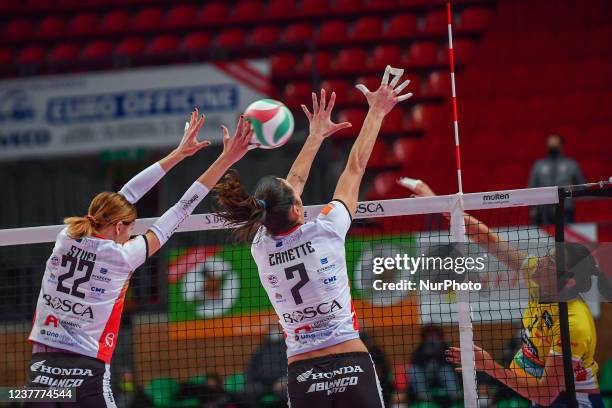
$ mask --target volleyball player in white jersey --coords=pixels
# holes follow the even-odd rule
[[[351,301],[349,280],[346,268],[344,241],[356,209],[360,183],[384,117],[398,102],[406,99],[413,94],[397,96],[408,84],[408,80],[394,89],[403,71],[388,67],[378,90],[371,92],[362,85],[357,85],[367,98],[369,110],[360,132],[352,148],[345,168],[338,181],[333,198],[315,220],[305,223],[301,195],[316,153],[325,138],[350,124],[346,123],[336,124],[329,119],[336,98],[333,92],[327,107],[325,93],[322,89],[320,102],[313,93],[313,113],[302,106],[310,122],[310,134],[285,180],[269,175],[258,182],[254,195],[249,195],[241,185],[236,173],[230,173],[214,188],[218,196],[219,214],[236,227],[234,231],[239,239],[248,240],[252,238],[252,254],[258,267],[260,279],[278,316],[286,338],[288,362],[288,392],[290,407],[366,407],[370,408],[384,406],[372,360],[359,336],[357,318]],[[388,80],[390,74],[396,75],[389,85]]]
[[[196,140],[204,119],[195,109],[180,144],[171,154],[143,171],[127,183],[118,193],[102,192],[92,199],[87,215],[83,217],[70,217],[65,220],[66,226],[58,235],[53,251],[47,262],[29,340],[33,343],[33,353],[28,369],[28,387],[75,388],[78,405],[90,408],[115,406],[110,384],[110,361],[116,345],[125,294],[133,271],[141,265],[166,242],[182,222],[200,202],[228,168],[245,155],[252,133],[252,127],[240,118],[235,136],[230,138],[227,129],[223,126],[223,151],[214,163],[196,180],[179,201],[159,218],[144,235],[130,239],[136,217],[135,203],[149,190],[174,166],[184,158],[193,155],[211,142]]]

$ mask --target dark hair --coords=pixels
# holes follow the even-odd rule
[[[576,283],[572,288],[566,289],[566,293],[570,298],[575,297],[580,293],[589,291],[592,285],[592,276],[597,276],[598,289],[602,297],[608,301],[612,301],[612,286],[605,275],[601,273],[596,260],[591,251],[587,246],[577,243],[566,243],[562,245],[565,250],[565,260],[566,272],[561,278],[560,285],[565,287],[565,282],[572,277]]]
[[[217,204],[214,211],[234,228],[233,233],[236,239],[241,242],[247,242],[251,240],[260,226],[264,226],[272,235],[277,235],[290,229],[296,224],[289,220],[290,209],[296,202],[293,190],[279,178],[274,176],[266,176],[257,183],[254,195],[249,195],[242,185],[237,171],[231,169],[219,184],[215,186],[213,190],[217,195]]]

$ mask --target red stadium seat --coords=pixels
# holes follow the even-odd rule
[[[295,55],[292,53],[284,53],[280,54],[276,54],[272,56],[270,61],[271,71],[273,76],[286,76],[286,75],[294,72],[296,68],[296,63],[297,61]]]
[[[144,52],[145,48],[145,43],[143,39],[139,37],[130,37],[120,41],[118,45],[116,46],[115,51],[118,56],[133,57],[140,55]]]
[[[32,21],[27,19],[19,19],[17,20],[11,20],[5,27],[3,36],[8,40],[19,40],[31,37],[34,31],[34,27]]]
[[[128,30],[130,26],[130,16],[128,12],[124,10],[114,10],[105,14],[100,25],[100,31],[104,33],[117,33],[124,32]]]
[[[149,54],[169,54],[175,52],[179,47],[179,42],[178,38],[174,35],[160,35],[153,38],[153,40],[149,43],[148,50]]]
[[[458,39],[453,41],[455,63],[465,63],[469,58],[475,46],[475,41],[468,39]],[[446,52],[445,55],[449,55]]]
[[[36,34],[37,38],[53,38],[58,37],[64,34],[66,27],[66,22],[61,18],[54,16],[50,16],[44,18],[37,27]]]
[[[152,7],[150,8],[145,8],[141,10],[135,15],[133,20],[130,26],[131,29],[137,31],[146,31],[151,30],[158,29],[163,26],[164,14],[163,9],[156,7]]]
[[[356,134],[355,129],[359,129],[362,125],[367,113],[366,109],[346,109],[341,111],[338,116],[338,122],[349,122],[352,124],[352,128],[338,132],[334,136],[338,135],[338,137],[352,137]]]
[[[378,140],[373,147],[372,152],[367,164],[367,167],[373,169],[378,169],[385,168],[392,164],[388,152],[388,148],[384,141]]]
[[[447,72],[433,71],[428,77],[424,87],[425,94],[433,96],[449,96],[452,90],[451,89],[450,74]]]
[[[363,0],[336,0],[332,8],[332,12],[339,14],[353,13],[358,12],[362,9],[363,5]]]
[[[71,43],[64,43],[60,44],[51,51],[49,55],[49,61],[53,63],[64,63],[76,60],[79,56],[80,48],[79,46]]]
[[[272,19],[292,17],[295,13],[295,3],[297,2],[282,0],[271,0],[268,4],[267,13],[267,17]]]
[[[485,26],[485,24],[490,13],[488,9],[480,7],[471,7],[463,10],[460,15],[459,23],[457,24],[457,28],[461,30],[468,31],[481,31]]]
[[[13,61],[14,56],[12,50],[7,48],[0,48],[0,64],[3,65],[9,65],[14,63],[14,59]]]
[[[285,86],[283,94],[283,101],[286,105],[292,109],[296,109],[302,104],[310,105],[309,102],[311,100],[311,96],[312,88],[310,82],[290,82]]]
[[[193,32],[189,34],[183,39],[182,43],[182,47],[185,51],[192,52],[199,52],[205,50],[207,50],[211,42],[211,37],[209,33],[200,31],[198,32]]]
[[[383,122],[381,128],[382,133],[394,134],[402,132],[404,129],[404,110],[400,107],[396,107],[388,113]]]
[[[400,138],[393,144],[392,149],[393,155],[396,161],[400,163],[406,163],[412,160],[417,158],[420,153],[419,149],[420,149],[422,144],[421,139],[413,138]]]
[[[367,194],[367,198],[370,200],[393,198],[394,190],[397,193],[399,189],[397,184],[397,180],[400,176],[395,172],[383,172],[375,176],[372,185],[372,190]]]
[[[413,37],[418,34],[418,26],[417,24],[418,20],[416,16],[411,14],[399,14],[392,17],[389,22],[388,26],[384,34],[384,37],[390,39],[400,39]]]
[[[246,40],[246,35],[243,29],[230,29],[222,31],[220,35],[216,38],[216,45],[220,47],[229,48],[237,48],[244,45]]]
[[[331,54],[326,51],[319,51],[315,53],[306,53],[298,64],[297,67],[298,72],[305,73],[310,73],[316,70],[320,75],[324,75],[328,73],[330,69],[332,58]]]
[[[387,65],[398,66],[402,66],[402,54],[403,52],[401,47],[394,45],[382,45],[375,48],[372,57],[369,62],[368,68],[375,70],[383,70]]]
[[[396,8],[396,1],[394,0],[368,0],[370,1],[366,1],[365,8],[367,10],[391,10]]]
[[[379,39],[381,36],[383,25],[381,18],[377,17],[365,17],[357,20],[354,25],[351,35],[351,39],[354,41],[373,41]]]
[[[265,14],[263,5],[261,1],[257,0],[241,0],[233,6],[233,12],[231,16],[233,21],[242,22],[252,21],[256,21],[262,18]]]
[[[310,0],[301,2],[301,7],[297,10],[297,14],[301,16],[327,16],[329,11],[328,8],[328,0]]]
[[[317,38],[317,43],[322,44],[329,44],[348,43],[348,33],[347,22],[340,20],[331,20],[323,23],[320,27],[319,32]]]
[[[113,49],[113,45],[110,41],[104,40],[98,40],[87,44],[83,49],[81,56],[87,59],[101,59],[108,58],[111,56]]]
[[[431,4],[431,0],[395,0],[397,1],[397,5],[401,7],[410,7],[427,5]]]
[[[445,34],[448,30],[447,15],[445,10],[436,10],[428,13],[425,19],[423,27],[423,33],[430,34]]]
[[[285,31],[282,37],[284,42],[290,44],[301,43],[305,43],[313,39],[313,28],[310,24],[306,23],[295,23],[289,25]]]
[[[276,26],[259,26],[252,31],[249,37],[249,42],[254,46],[270,46],[274,44],[278,41],[279,35],[278,30]]]
[[[209,23],[222,23],[226,21],[229,13],[228,3],[224,2],[213,2],[211,3],[206,3],[202,8],[196,18],[197,23],[211,24]]]
[[[98,16],[93,13],[81,13],[76,16],[69,22],[65,33],[69,36],[83,36],[90,35],[96,32],[98,28],[99,20]]]
[[[407,65],[412,66],[418,66],[418,67],[435,65],[438,61],[438,56],[439,52],[437,42],[414,42],[410,47],[407,56]]]
[[[194,20],[197,13],[197,10],[195,6],[188,4],[183,4],[175,7],[171,9],[168,13],[166,20],[166,26],[168,27],[175,28],[188,27],[192,25]]]
[[[45,48],[37,45],[31,45],[22,49],[19,54],[18,59],[19,64],[38,64],[44,62],[47,54]]]
[[[352,48],[345,48],[340,51],[332,66],[332,70],[337,73],[345,73],[362,72],[368,57],[364,48]]]
[[[350,87],[351,87],[347,81],[339,79],[335,80],[326,80],[322,82],[321,87],[326,90],[328,96],[330,96],[332,92],[336,92],[336,104],[341,104],[347,102],[347,97]]]

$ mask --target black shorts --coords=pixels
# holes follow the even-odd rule
[[[44,352],[32,354],[28,369],[28,387],[47,388],[71,388],[75,390],[77,403],[34,403],[29,406],[50,408],[77,407],[98,408],[117,407],[110,386],[110,365],[94,358],[72,353]]]
[[[384,407],[381,389],[375,370],[374,364],[369,354],[364,352],[352,352],[325,356],[291,363],[288,368],[288,384],[289,404],[291,408],[370,408]]]

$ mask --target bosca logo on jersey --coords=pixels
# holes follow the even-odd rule
[[[58,297],[52,297],[48,294],[44,294],[43,297],[46,306],[50,306],[54,309],[59,310],[66,312],[70,312],[75,315],[80,316],[86,316],[92,319],[94,318],[92,309],[90,306],[86,306],[80,303],[76,302],[73,303],[70,299],[62,299]]]
[[[379,202],[368,202],[366,203],[359,203],[356,209],[356,213],[359,214],[384,214],[385,211],[383,205]]]
[[[300,322],[306,318],[313,318],[319,315],[326,315],[335,311],[343,308],[335,299],[331,302],[322,303],[316,306],[309,306],[302,310],[297,310],[290,313],[284,313],[283,316],[285,323],[296,323]]]

